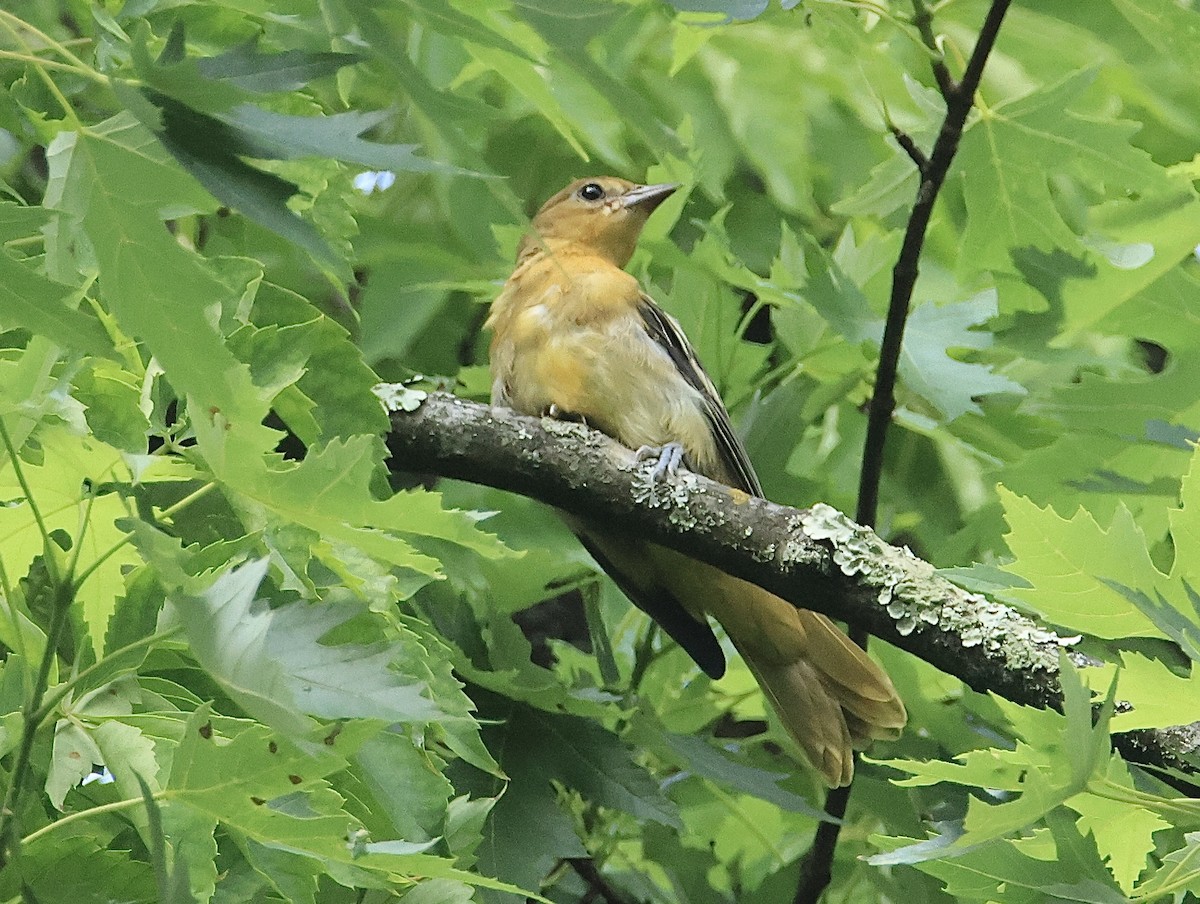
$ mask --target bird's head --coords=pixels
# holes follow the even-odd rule
[[[520,244],[518,260],[542,248],[551,250],[568,245],[581,246],[612,261],[616,266],[623,267],[629,261],[643,227],[651,213],[679,187],[675,184],[640,185],[617,177],[591,177],[575,181],[546,201],[533,220],[530,232]]]

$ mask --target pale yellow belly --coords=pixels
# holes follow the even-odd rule
[[[706,470],[716,459],[716,449],[704,411],[703,397],[681,377],[670,358],[648,335],[635,318],[624,318],[568,330],[549,323],[539,330],[534,322],[523,324],[521,343],[514,349],[508,381],[509,402],[516,410],[535,415],[547,414],[552,404],[562,413],[577,416],[632,448],[679,442],[696,468]],[[524,315],[528,321],[540,316],[536,306]]]

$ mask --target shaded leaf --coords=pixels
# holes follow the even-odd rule
[[[303,714],[327,718],[372,718],[390,721],[430,721],[445,717],[433,702],[425,696],[426,684],[392,667],[399,651],[394,645],[321,644],[320,639],[361,611],[357,606],[295,603],[272,610],[255,596],[268,568],[264,559],[227,572],[200,594],[175,594],[171,599],[171,608],[183,625],[193,653],[215,680],[253,716],[294,737],[307,734],[313,724]]]

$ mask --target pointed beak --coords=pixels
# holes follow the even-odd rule
[[[622,206],[627,207],[638,207],[644,209],[647,214],[655,209],[681,186],[676,183],[663,183],[651,185],[643,185],[634,187],[621,196]]]

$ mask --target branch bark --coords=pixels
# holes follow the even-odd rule
[[[1058,676],[1060,652],[1082,665],[1087,658],[1070,651],[1071,642],[1015,610],[955,586],[907,550],[891,546],[827,505],[799,510],[753,497],[685,470],[658,482],[651,477],[652,463],[637,463],[632,452],[604,435],[577,424],[528,417],[434,392],[413,412],[394,412],[388,442],[392,470],[431,473],[511,491],[677,550],[772,591],[792,603],[860,627],[960,679],[979,692],[991,691],[1023,705],[1060,707],[1062,699]],[[1117,736],[1117,743],[1128,760],[1196,772],[1187,757],[1200,753],[1200,725],[1158,730],[1141,730]]]

